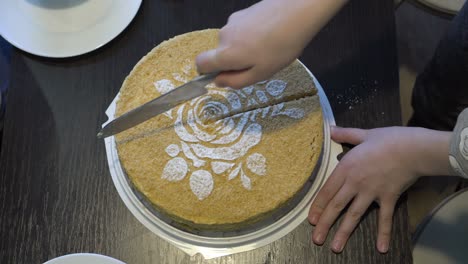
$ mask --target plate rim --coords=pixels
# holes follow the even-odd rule
[[[446,205],[455,198],[463,194],[468,191],[468,187],[466,187],[452,194],[443,200],[425,216],[421,222],[417,227],[412,237],[412,251],[415,249],[420,238],[428,224],[432,221],[437,213]]]
[[[87,256],[88,257],[94,257],[98,259],[105,260],[103,259],[108,260],[113,262],[116,264],[124,264],[126,263],[122,261],[109,256],[104,255],[96,253],[70,253],[72,254],[68,254],[56,257],[45,262],[42,264],[55,264],[55,261],[60,261],[68,258],[79,257]]]

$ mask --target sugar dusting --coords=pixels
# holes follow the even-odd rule
[[[242,164],[240,164],[232,171],[231,172],[228,177],[228,180],[232,180],[239,174]]]
[[[247,167],[253,172],[258,175],[260,175],[262,176],[266,174],[266,159],[263,155],[258,153],[254,153],[247,158]]]
[[[194,166],[197,168],[204,166],[206,162],[200,159],[193,154],[188,144],[184,142],[181,142],[184,155],[193,162]]]
[[[241,119],[237,124],[233,132],[225,136],[224,136],[219,139],[212,142],[214,144],[229,144],[233,142],[238,139],[241,135],[244,129],[244,128],[248,121],[249,114],[248,112],[243,114]],[[234,121],[233,123],[230,124],[234,124]]]
[[[273,96],[277,97],[281,96],[286,88],[287,84],[285,81],[279,80],[273,80],[269,82],[268,82],[266,86],[266,89],[269,94]]]
[[[242,169],[241,170],[241,182],[244,188],[248,190],[251,190],[251,179],[246,175]]]
[[[188,171],[188,167],[186,162],[183,158],[179,157],[178,157],[171,159],[166,165],[163,170],[162,178],[173,182],[182,180],[186,175]]]
[[[203,200],[204,199],[210,195],[213,189],[214,183],[211,173],[205,170],[200,170],[193,172],[190,178],[190,187],[193,193],[197,196],[199,200]]]
[[[235,160],[245,155],[251,148],[259,143],[261,139],[262,133],[262,127],[258,124],[254,123],[249,125],[246,129],[241,139],[230,147],[223,147],[213,148],[205,146],[201,144],[193,144],[192,147],[196,155],[201,158],[207,158],[215,160],[219,159],[224,160]]]
[[[154,85],[156,89],[160,94],[164,94],[174,89],[175,89],[175,85],[172,82],[172,81],[165,79],[154,82]]]
[[[252,190],[252,181],[250,176],[254,175],[263,176],[267,174],[267,159],[260,153],[248,153],[252,148],[261,142],[262,136],[262,126],[258,123],[258,119],[279,116],[284,116],[295,119],[303,118],[305,114],[304,110],[299,108],[286,108],[284,103],[266,107],[243,113],[207,125],[201,121],[215,114],[227,114],[232,111],[242,109],[242,101],[250,105],[256,105],[268,103],[272,97],[277,98],[281,97],[287,88],[287,82],[280,80],[261,81],[253,86],[246,87],[240,90],[226,89],[210,89],[208,95],[194,99],[188,104],[184,104],[174,109],[177,115],[174,119],[174,129],[180,140],[180,144],[171,144],[166,148],[166,152],[172,159],[168,161],[163,171],[162,178],[171,181],[180,181],[185,178],[188,173],[192,171],[189,181],[191,190],[199,200],[205,199],[212,193],[214,186],[213,176],[210,171],[205,170],[207,165],[216,176],[228,172],[228,180],[239,179],[242,186],[247,190]],[[182,67],[180,74],[175,72],[172,76],[175,81],[182,82],[187,82],[193,69],[189,62]],[[163,94],[175,88],[174,83],[169,80],[160,80],[154,83],[157,91]],[[212,95],[218,95],[224,97],[226,101],[212,101]]]
[[[176,157],[179,153],[180,151],[179,146],[175,144],[172,144],[168,146],[165,150],[168,155],[172,157]]]
[[[218,161],[214,161],[210,164],[212,165],[212,169],[215,174],[221,174],[232,168],[235,164],[233,163],[224,162]]]

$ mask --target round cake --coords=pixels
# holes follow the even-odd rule
[[[218,227],[227,226],[240,226],[264,219],[282,207],[301,190],[311,175],[319,160],[323,141],[323,124],[322,113],[314,82],[304,67],[296,61],[270,79],[242,89],[220,88],[212,84],[208,86],[208,93],[176,107],[137,126],[115,136],[121,164],[135,190],[157,211],[178,223],[188,226]],[[115,115],[119,116],[173,89],[197,76],[195,58],[199,53],[217,47],[218,30],[210,29],[181,35],[160,44],[138,62],[122,85]]]

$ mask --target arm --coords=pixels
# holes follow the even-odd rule
[[[344,156],[313,202],[309,214],[309,221],[316,226],[312,236],[315,244],[323,244],[329,230],[342,210],[350,203],[350,206],[333,239],[331,246],[334,253],[342,251],[350,235],[371,203],[375,201],[380,205],[378,229],[377,248],[382,253],[388,252],[394,207],[401,193],[405,190],[421,176],[444,175],[449,175],[451,171],[449,160],[449,146],[452,133],[419,128],[403,127],[390,127],[367,130],[348,128],[332,128],[332,140],[341,143],[349,143],[357,146]]]
[[[348,0],[264,0],[252,6],[231,15],[226,25],[221,29],[220,34],[219,47],[201,54],[197,58],[198,72],[205,73],[223,71],[215,81],[218,86],[229,86],[235,88],[240,88],[268,78],[289,64],[298,57],[307,44]]]

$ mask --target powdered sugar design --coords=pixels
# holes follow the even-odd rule
[[[175,144],[172,144],[170,145],[165,149],[167,154],[172,157],[176,157],[179,153],[180,151],[179,146]]]
[[[193,69],[193,67],[191,61],[187,59],[186,61],[185,59],[184,65],[183,63],[182,70],[183,74],[188,75],[190,74]]]
[[[174,89],[175,89],[176,86],[172,83],[172,81],[165,79],[157,81],[154,84],[156,89],[161,95],[166,93]]]
[[[201,158],[206,158],[216,160],[216,159],[233,161],[240,158],[246,154],[251,148],[259,143],[261,138],[262,132],[262,127],[258,124],[250,124],[245,131],[240,140],[231,146],[211,148],[201,144],[193,144],[192,147],[196,155]]]
[[[247,167],[253,172],[258,175],[262,175],[262,176],[266,174],[266,160],[264,156],[260,154],[256,153],[254,153],[247,158]]]
[[[194,166],[197,168],[204,166],[206,162],[205,161],[200,159],[192,153],[190,146],[186,143],[182,141],[181,143],[183,152],[185,156],[193,162],[193,166]]]
[[[173,112],[167,113],[170,118],[174,120],[174,130],[180,140],[179,144],[170,144],[166,149],[166,153],[172,158],[163,169],[162,178],[171,181],[180,181],[190,174],[189,183],[193,194],[201,201],[209,197],[215,187],[213,176],[209,170],[216,175],[224,174],[228,177],[220,180],[235,181],[248,191],[254,189],[251,176],[267,176],[267,160],[265,156],[255,151],[254,147],[261,142],[263,132],[260,120],[268,117],[283,116],[295,119],[303,118],[305,114],[303,109],[286,107],[284,103],[260,108],[273,98],[281,98],[287,88],[287,82],[280,80],[269,80],[239,90],[219,88],[212,85],[207,94],[194,99],[175,108]],[[173,79],[180,82],[188,80],[192,71],[192,67],[189,61],[182,67],[181,72],[172,74]],[[168,80],[161,80],[154,83],[160,93],[170,91],[176,85]],[[227,116],[233,111],[240,111],[243,105],[249,105],[259,108],[252,111],[239,114],[217,121],[216,117]],[[204,122],[211,119],[213,122]]]
[[[234,163],[224,162],[217,161],[213,161],[211,164],[213,172],[216,174],[221,174],[232,168],[235,164]]]
[[[210,195],[213,188],[214,184],[212,176],[210,172],[205,170],[198,170],[193,173],[190,177],[190,186],[193,193],[197,196],[199,200],[203,200],[204,199]]]
[[[231,172],[228,177],[228,180],[234,180],[232,179],[236,178],[240,171],[242,164],[238,164],[238,166],[233,170]]]
[[[254,88],[253,86],[249,86],[244,88],[241,90],[247,94],[247,95],[251,95],[254,89]]]
[[[244,171],[241,168],[241,182],[244,188],[248,190],[251,190],[251,179],[245,175]]]
[[[176,86],[169,80],[165,79],[154,82],[154,85],[156,89],[161,95],[167,93],[176,88]],[[166,112],[163,114],[171,118],[172,114],[172,110],[170,110]]]
[[[285,81],[279,80],[271,80],[273,81],[268,82],[266,86],[266,88],[267,92],[273,96],[277,97],[282,95],[282,94],[286,88],[287,84]]]
[[[187,78],[180,74],[174,73],[173,76],[174,79],[182,83],[187,83],[189,80]]]
[[[260,102],[264,103],[268,102],[268,98],[265,93],[265,92],[261,90],[257,90],[256,93],[257,96]]]
[[[171,181],[179,181],[183,179],[186,175],[188,171],[188,166],[186,162],[183,158],[179,157],[178,157],[171,159],[166,165],[163,170],[162,178]]]

